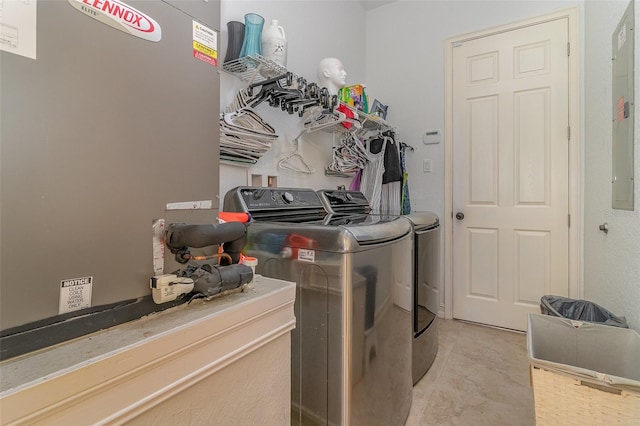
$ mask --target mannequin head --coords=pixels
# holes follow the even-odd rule
[[[318,77],[319,81],[318,84],[322,87],[326,87],[331,95],[337,95],[340,88],[344,87],[346,84],[346,80],[347,74],[344,69],[342,62],[336,58],[325,58],[320,61],[318,68]]]

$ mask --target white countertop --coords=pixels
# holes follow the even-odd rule
[[[227,314],[249,308],[255,310],[255,305],[264,302],[270,305],[292,301],[295,296],[295,283],[268,278],[257,275],[252,286],[241,292],[230,293],[210,300],[199,299],[132,321],[34,352],[4,361],[0,363],[0,398],[23,389],[126,352],[130,349],[152,341],[179,335],[182,329],[198,327],[198,322],[211,329],[212,320],[221,327],[226,320],[229,327],[233,327],[235,321],[240,321],[240,317]],[[267,305],[260,309],[269,309]],[[246,311],[245,316],[252,314]]]

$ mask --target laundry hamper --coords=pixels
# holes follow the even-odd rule
[[[633,330],[539,314],[529,314],[528,323],[527,343],[535,405],[536,422],[538,426],[549,425],[640,425],[640,335]]]

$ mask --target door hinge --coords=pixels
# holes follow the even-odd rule
[[[567,56],[570,56],[570,42],[567,42]]]
[[[568,214],[568,226],[570,229],[571,225],[571,216],[572,215]]]
[[[570,142],[571,138],[571,128],[572,127],[568,126],[568,139]]]

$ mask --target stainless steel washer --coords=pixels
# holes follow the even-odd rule
[[[253,218],[248,230],[247,254],[258,258],[257,274],[297,282],[297,291],[295,304],[296,328],[292,334],[292,424],[403,425],[408,415],[412,400],[411,342],[411,265],[412,235],[410,222],[396,217],[384,218],[367,215],[327,215],[318,195],[311,189],[238,187],[226,193],[223,210],[249,212]]]
[[[414,231],[413,262],[413,315],[412,376],[414,385],[424,376],[432,364],[437,354],[438,347],[437,328],[437,315],[439,304],[440,229],[438,216],[430,212],[417,212],[402,216],[411,222]],[[368,200],[361,192],[342,190],[322,190],[318,192],[327,212],[336,215],[364,214],[370,211]]]

